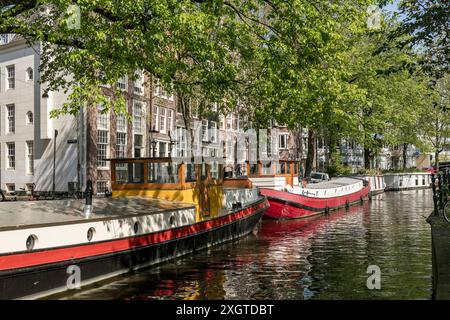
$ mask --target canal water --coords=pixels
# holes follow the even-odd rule
[[[432,209],[431,190],[413,190],[415,191],[391,192],[375,196],[372,201],[310,220],[263,221],[258,232],[240,240],[212,248],[138,272],[118,277],[103,283],[73,291],[58,298],[71,299],[293,299],[431,299],[432,280],[430,227],[425,220]],[[380,270],[380,289],[367,289],[368,266],[378,266]]]

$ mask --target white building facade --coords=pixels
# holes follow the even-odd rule
[[[58,119],[50,119],[51,110],[61,107],[66,100],[67,96],[61,92],[49,92],[44,95],[45,87],[39,83],[40,45],[29,46],[26,41],[18,36],[8,35],[2,35],[0,42],[0,188],[9,192],[22,190],[29,191],[34,183],[36,191],[52,191],[54,182],[56,191],[62,191],[67,192],[72,185],[78,182],[81,159],[78,157],[77,143],[69,143],[78,139],[77,119],[72,116],[65,116]],[[55,159],[55,171],[53,171],[53,159]],[[58,135],[55,140],[55,131]]]

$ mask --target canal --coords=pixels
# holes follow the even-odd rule
[[[372,201],[310,220],[263,221],[258,233],[237,241],[216,247],[141,271],[78,290],[52,298],[75,299],[288,299],[431,299],[432,290],[431,243],[430,226],[424,221],[432,210],[431,190],[413,190],[415,191],[391,192],[375,196]],[[379,266],[381,273],[381,289],[368,290],[366,283],[369,276],[367,269],[370,265]]]

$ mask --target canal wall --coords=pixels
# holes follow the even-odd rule
[[[445,220],[442,214],[435,215],[434,212],[427,218],[427,222],[431,225],[432,251],[433,289],[433,299],[442,300],[450,300],[450,223]]]

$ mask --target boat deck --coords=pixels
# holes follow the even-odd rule
[[[31,201],[16,201],[0,202],[0,231],[5,229],[18,228],[25,226],[65,223],[73,223],[78,221],[86,220],[83,213],[85,201],[84,199],[77,200],[73,199],[67,200]],[[137,215],[159,213],[166,211],[170,212],[175,210],[184,209],[195,208],[193,204],[189,204],[158,199],[139,197],[128,197],[126,198],[93,198],[92,202],[93,208],[93,212],[89,219],[94,220],[105,220]]]
[[[333,180],[316,183],[311,183],[307,185],[308,190],[309,189],[328,189],[340,187],[349,185],[361,182],[361,179],[347,178],[338,178]]]

